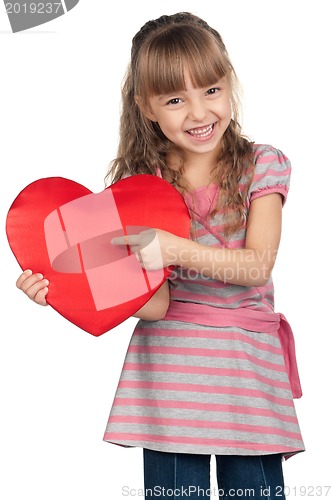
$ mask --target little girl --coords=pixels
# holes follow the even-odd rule
[[[106,441],[125,446],[143,447],[146,498],[186,498],[197,499],[210,497],[210,456],[216,455],[219,496],[284,498],[283,488],[282,459],[304,450],[293,402],[301,393],[294,357],[290,327],[283,316],[274,312],[273,286],[271,275],[280,240],[282,207],[287,197],[291,165],[283,153],[268,145],[255,144],[243,137],[238,120],[237,78],[220,35],[200,18],[188,13],[179,13],[147,22],[133,39],[131,59],[123,88],[123,102],[118,155],[107,176],[114,182],[126,176],[144,173],[161,176],[181,192],[191,214],[192,226],[190,240],[157,229],[114,240],[110,244],[129,244],[145,269],[155,269],[161,266],[175,266],[170,278],[134,316],[140,318],[131,339],[105,434]],[[36,302],[45,306],[48,280],[27,270],[19,278],[16,285]]]

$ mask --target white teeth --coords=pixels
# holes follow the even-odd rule
[[[187,131],[190,135],[200,138],[206,137],[211,134],[213,128],[213,124],[203,128],[199,128],[191,129]]]

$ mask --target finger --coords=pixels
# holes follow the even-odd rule
[[[125,237],[115,237],[117,238],[112,238],[111,243],[113,245],[127,245],[127,243],[125,239]]]
[[[26,290],[25,291],[26,295],[32,300],[35,301],[38,293],[48,287],[49,283],[48,280],[44,279],[40,281],[39,281],[31,286]]]
[[[131,254],[139,253],[141,251],[141,247],[136,245],[130,245],[130,250]]]
[[[149,244],[141,250],[141,259],[144,264],[146,269],[151,270],[162,269],[164,266],[162,254],[159,242],[158,237],[152,240]]]
[[[140,252],[134,252],[134,254],[137,260],[142,264],[142,258]]]
[[[37,274],[33,274],[20,281],[18,288],[20,288],[25,294],[29,288],[35,284],[39,282],[44,278],[42,274],[40,273],[35,273]]]
[[[116,237],[111,240],[111,244],[118,245],[139,245],[142,238],[141,239],[140,235],[125,235],[121,237]]]
[[[37,292],[34,298],[34,301],[38,304],[44,306],[48,305],[46,300],[46,296],[48,292],[48,287],[45,287]]]
[[[143,236],[142,240],[144,244],[144,246],[146,246],[148,245],[153,241],[157,234],[156,230],[152,228],[145,230],[139,233],[140,236]]]
[[[21,288],[22,283],[29,277],[32,275],[32,270],[28,269],[29,270],[25,270],[19,277],[16,282],[16,286],[19,288]]]

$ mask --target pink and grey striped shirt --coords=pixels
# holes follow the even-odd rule
[[[304,449],[293,401],[287,355],[282,348],[278,332],[283,316],[274,313],[274,291],[272,279],[264,286],[254,287],[234,285],[219,279],[209,278],[190,269],[177,267],[169,279],[171,301],[167,316],[161,321],[139,321],[130,342],[104,437],[105,441],[125,446],[137,446],[167,452],[231,455],[256,455],[278,453],[289,456]],[[226,242],[221,235],[225,218],[221,210],[210,221],[207,216],[217,199],[219,187],[213,183],[206,187],[198,188],[185,196],[185,201],[192,216],[195,240],[205,245],[242,249],[245,244],[246,228],[241,229]],[[273,193],[280,193],[284,203],[288,193],[291,167],[289,161],[279,150],[267,145],[254,145],[255,170],[247,201],[248,211],[252,200]]]

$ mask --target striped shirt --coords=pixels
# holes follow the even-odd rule
[[[205,320],[208,318],[237,312],[239,317],[248,311],[253,315],[274,315],[274,292],[272,278],[265,286],[257,287],[233,285],[220,279],[208,278],[194,270],[176,267],[169,279],[171,298],[169,312],[162,321],[138,321],[129,345],[104,437],[105,441],[125,446],[138,446],[158,451],[226,455],[257,455],[279,453],[288,456],[305,449],[303,443],[294,406],[292,393],[277,329],[253,328],[252,323],[244,324],[232,316],[232,323]],[[222,210],[208,221],[207,215],[218,198],[219,187],[213,183],[184,195],[193,221],[193,239],[204,245],[237,249],[244,248],[246,229],[241,229],[225,242],[221,235],[225,221]],[[255,170],[247,201],[248,211],[252,200],[271,193],[280,193],[285,203],[288,191],[291,167],[289,161],[279,150],[267,145],[254,145]],[[176,308],[181,312],[175,317],[171,312]]]

